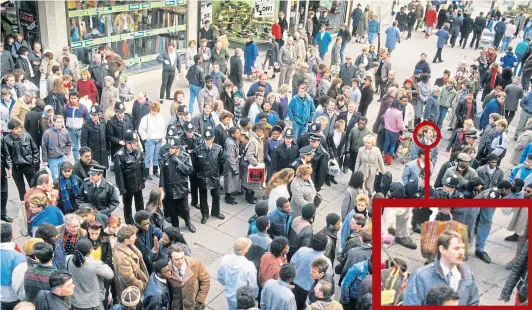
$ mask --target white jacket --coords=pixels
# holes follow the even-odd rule
[[[406,107],[405,108],[404,118],[403,120],[405,124],[408,129],[414,129],[415,110],[414,109],[413,105],[411,103],[407,103]]]
[[[278,198],[283,197],[287,198],[288,199],[290,198],[290,194],[288,190],[288,185],[284,184],[276,187],[277,188],[272,189],[269,195],[268,202],[268,214],[273,211],[277,209],[276,202]]]
[[[154,116],[150,113],[141,119],[140,126],[139,124],[138,132],[142,140],[158,140],[164,138],[166,131],[165,122],[163,117],[160,113]]]

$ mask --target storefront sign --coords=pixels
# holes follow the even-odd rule
[[[274,0],[256,0],[255,3],[255,16],[256,18],[263,17],[274,17]]]
[[[200,21],[200,25],[203,25],[205,21],[210,21],[212,24],[212,2],[208,2],[206,3],[201,3]]]
[[[19,16],[21,25],[27,27],[33,23],[35,23],[35,19],[33,15],[29,13],[21,11],[20,10]]]
[[[320,7],[324,8],[331,9],[333,1],[331,0],[320,0]]]
[[[75,17],[90,16],[131,11],[135,11],[147,9],[160,8],[185,4],[188,2],[185,0],[168,0],[166,1],[157,1],[138,4],[122,5],[109,7],[89,8],[91,9],[73,10],[68,12],[68,17]]]

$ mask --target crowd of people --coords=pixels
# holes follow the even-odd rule
[[[206,20],[197,39],[189,42],[183,65],[173,42],[157,59],[163,66],[159,100],[150,100],[145,93],[134,94],[124,74],[125,62],[108,46],[102,46],[87,69],[82,67],[67,46],[57,58],[37,43],[31,49],[21,35],[10,36],[0,48],[3,75],[0,105],[2,166],[1,235],[2,276],[1,297],[2,309],[204,309],[212,275],[194,255],[180,230],[180,217],[190,232],[197,232],[190,216],[190,205],[201,210],[201,224],[206,224],[210,216],[225,220],[220,200],[235,205],[239,194],[256,207],[246,236],[236,239],[232,253],[222,257],[216,278],[224,288],[229,309],[371,309],[372,239],[372,216],[382,216],[381,240],[415,250],[418,246],[410,237],[427,221],[456,221],[467,226],[467,235],[448,231],[437,238],[435,258],[413,272],[402,259],[392,258],[381,266],[382,289],[388,305],[479,305],[478,286],[470,269],[462,261],[469,259],[465,246],[475,244],[475,256],[487,264],[492,261],[485,249],[495,209],[477,208],[412,208],[383,210],[383,215],[370,212],[373,199],[424,198],[425,156],[430,156],[430,171],[438,165],[438,147],[427,153],[412,141],[415,133],[423,145],[431,145],[437,136],[431,125],[413,133],[415,126],[425,120],[453,133],[446,143],[449,157],[436,174],[430,196],[434,198],[470,199],[477,198],[532,199],[532,94],[529,90],[532,65],[530,38],[519,39],[513,56],[512,34],[501,44],[482,50],[477,63],[462,63],[439,74],[432,71],[425,52],[405,80],[395,76],[391,54],[404,35],[408,40],[419,26],[429,39],[436,25],[438,52],[433,62],[441,61],[442,49],[448,43],[455,46],[458,34],[464,47],[471,29],[472,2],[442,6],[436,22],[431,3],[424,9],[420,1],[413,1],[396,13],[393,25],[386,29],[386,47],[378,50],[374,43],[381,26],[370,7],[363,11],[360,4],[351,12],[353,30],[342,24],[336,38],[330,34],[327,10],[310,11],[308,23],[284,37],[287,26],[284,13],[274,23],[262,70],[255,65],[259,51],[252,37],[231,56],[223,41]],[[517,285],[517,304],[527,304],[528,293],[522,293],[528,276],[528,209],[513,208],[507,242],[517,242],[517,252],[505,268],[512,271],[499,298],[507,302]],[[351,175],[340,209],[326,215],[326,227],[313,226],[323,189],[335,185],[341,173]],[[474,22],[474,42],[478,27],[530,31],[530,20],[506,22],[498,10],[492,11],[489,23],[480,11]],[[8,178],[13,178],[20,202],[18,224],[21,235],[30,236],[21,248],[13,240],[12,218],[7,215]],[[182,70],[189,84],[189,101],[182,89],[172,93],[173,82]],[[516,147],[508,152],[508,127],[517,112]],[[405,165],[399,182],[394,182],[388,167],[396,160]],[[361,54],[354,58],[344,52],[350,41],[363,44]],[[147,179],[158,183],[145,205],[143,194]],[[508,178],[501,169],[501,160],[510,158],[513,167]],[[368,107],[379,108],[375,123],[368,124]],[[105,178],[109,169],[114,171],[114,184]],[[254,82],[244,91],[244,76]],[[277,88],[267,80],[279,75]],[[121,217],[115,211],[122,204],[125,216]],[[132,100],[132,113],[126,113],[126,105]],[[168,112],[172,115],[168,123],[162,115]],[[169,110],[164,100],[172,100]]]

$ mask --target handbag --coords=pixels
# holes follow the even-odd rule
[[[28,236],[28,231],[27,214],[25,204],[24,202],[20,202],[19,211],[18,221],[19,227],[19,231],[22,236]]]
[[[393,289],[397,280],[399,273],[399,268],[392,268],[390,274],[386,280],[384,284],[383,289],[381,292],[381,304],[384,305],[393,305],[395,301],[395,297],[396,293],[395,289]]]
[[[274,72],[280,72],[280,64],[278,62],[274,62],[273,69],[274,67]]]
[[[340,175],[340,168],[336,159],[330,159],[328,162],[328,175],[333,176],[335,177]]]
[[[337,64],[331,66],[331,74],[335,76],[338,76],[340,72],[340,66]]]
[[[247,182],[250,183],[258,183],[262,184],[265,180],[265,167],[264,163],[260,163],[256,166],[248,166],[247,171]]]
[[[453,220],[449,221],[427,221],[422,224],[421,233],[421,240],[420,245],[421,253],[423,257],[430,260],[434,260],[437,250],[437,241],[440,236],[446,231],[454,231],[460,233],[465,246],[465,250],[467,253],[468,245],[468,238],[467,225],[461,223]]]

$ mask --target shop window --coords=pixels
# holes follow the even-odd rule
[[[31,48],[35,42],[40,42],[40,30],[38,16],[37,1],[2,1],[1,10],[1,35],[3,43],[7,43],[7,37],[18,33],[22,33],[25,41],[29,43]]]
[[[159,65],[155,60],[158,54],[164,51],[170,41],[176,43],[179,54],[184,54],[187,40],[186,31],[187,24],[186,17],[187,2],[183,0],[151,1],[67,1],[67,8],[70,46],[83,64],[89,64],[93,54],[98,52],[99,47],[108,45],[123,58],[127,65],[127,72],[139,72]]]

